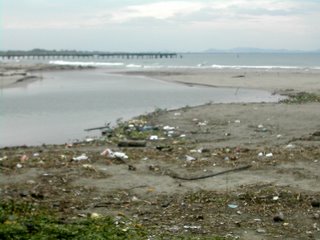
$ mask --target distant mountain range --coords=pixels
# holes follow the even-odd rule
[[[297,50],[279,49],[271,49],[253,48],[234,48],[230,49],[223,49],[225,50],[217,49],[210,49],[203,51],[206,53],[312,53],[320,53],[320,49],[316,50],[309,51]]]

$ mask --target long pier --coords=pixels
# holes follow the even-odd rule
[[[96,58],[94,59],[115,58],[127,59],[136,58],[147,58],[151,59],[156,58],[176,58],[181,56],[176,53],[166,52],[168,53],[162,52],[157,52],[159,53],[151,52],[138,53],[124,52],[108,52],[104,53],[78,52],[73,53],[63,52],[34,52],[30,51],[22,52],[13,52],[10,51],[6,52],[0,52],[0,59],[6,60],[15,59],[57,59],[62,58],[73,59]]]

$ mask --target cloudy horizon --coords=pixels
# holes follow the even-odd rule
[[[197,1],[177,0],[173,1],[155,0],[125,0],[121,1],[111,0],[91,0],[90,2],[82,0],[53,0],[3,0],[1,4],[1,50],[16,49],[27,50],[35,48],[54,49],[98,50],[105,51],[161,51],[165,50],[182,52],[189,51],[201,51],[212,48],[217,49],[228,49],[240,47],[262,48],[266,49],[313,50],[320,49],[320,27],[318,23],[320,16],[320,1],[314,0],[289,0],[285,1],[273,0],[233,0],[225,1],[221,0]]]

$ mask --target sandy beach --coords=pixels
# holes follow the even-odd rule
[[[4,199],[18,199],[54,209],[57,213],[76,218],[92,213],[115,216],[124,216],[137,222],[157,235],[166,234],[171,237],[179,234],[190,236],[218,236],[236,239],[320,239],[320,187],[319,183],[320,161],[320,70],[309,71],[292,69],[267,71],[254,69],[249,70],[200,70],[170,69],[168,70],[124,71],[116,73],[145,76],[162,80],[182,83],[191,86],[198,84],[205,86],[261,89],[292,96],[292,101],[277,103],[208,104],[196,107],[190,107],[169,111],[161,110],[121,124],[108,137],[70,145],[46,145],[34,147],[21,146],[0,149],[0,197]],[[35,69],[20,67],[16,69],[7,66],[2,68],[0,79],[1,88],[11,87],[21,78],[31,73]],[[145,141],[145,147],[120,147],[119,141]],[[126,157],[115,157],[105,149],[125,153]],[[42,70],[54,70],[49,68],[42,66]]]

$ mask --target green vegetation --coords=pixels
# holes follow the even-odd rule
[[[293,94],[288,95],[288,98],[284,100],[280,101],[283,103],[295,104],[299,104],[313,102],[320,102],[320,95],[314,93],[300,92],[299,93]]]
[[[89,218],[82,219],[68,220],[60,218],[55,214],[46,209],[42,209],[38,206],[28,203],[18,203],[12,201],[8,202],[0,202],[0,239],[29,239],[33,240],[44,239],[89,239],[110,239],[114,240],[129,239],[147,239],[147,235],[146,231],[142,229],[140,225],[134,223],[128,220],[123,219],[116,221],[110,217]]]

